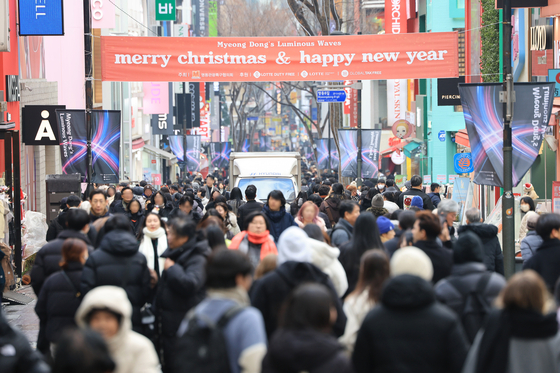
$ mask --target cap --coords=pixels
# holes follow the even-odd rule
[[[392,230],[394,230],[394,226],[392,222],[387,218],[385,216],[381,216],[377,218],[377,222],[379,230],[381,234],[384,234]]]

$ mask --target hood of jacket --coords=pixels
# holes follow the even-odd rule
[[[451,271],[451,276],[464,276],[475,273],[482,273],[487,271],[486,265],[484,263],[476,262],[467,262],[460,264],[454,264]]]
[[[114,230],[107,233],[103,238],[100,245],[99,249],[100,249],[114,255],[121,256],[131,256],[138,252],[139,248],[139,244],[135,236],[127,231],[121,230]]]
[[[122,288],[114,286],[100,286],[89,291],[83,299],[81,304],[76,312],[75,317],[76,324],[82,329],[89,328],[87,318],[90,312],[95,309],[107,309],[122,316],[119,329],[116,335],[111,338],[108,342],[109,350],[113,353],[122,345],[128,335],[131,331],[131,323],[132,307],[126,293]]]
[[[208,243],[208,241],[197,235],[178,248],[172,249],[168,247],[160,257],[163,258],[169,258],[176,262],[179,258],[184,257],[189,257],[195,254],[200,254],[206,256],[210,255],[210,249]]]
[[[338,209],[341,202],[341,199],[336,196],[333,196],[326,199],[325,198],[325,203],[330,207],[334,209]]]
[[[321,366],[331,359],[339,352],[343,349],[336,338],[328,334],[309,329],[303,330],[280,329],[274,333],[268,348],[268,359],[277,372],[309,372]]]
[[[476,223],[472,223],[467,225],[463,225],[459,227],[458,232],[460,234],[464,232],[469,231],[474,233],[479,236],[481,240],[487,240],[497,236],[498,232],[498,227],[490,224]]]
[[[57,239],[61,239],[65,240],[69,238],[75,238],[83,240],[86,244],[87,245],[92,246],[91,242],[87,236],[87,235],[83,234],[82,232],[69,229],[65,229],[67,230],[64,230],[58,234]]]
[[[263,211],[267,216],[273,223],[278,223],[283,219],[286,214],[286,210],[285,207],[281,207],[279,211],[271,211],[268,205],[264,205],[263,210]]]
[[[340,254],[340,250],[325,243],[314,239],[309,239],[308,241],[311,254],[311,262],[319,268],[323,269],[327,267],[337,260]]]
[[[308,282],[325,283],[328,276],[313,264],[304,262],[287,261],[279,266],[275,271],[282,278],[292,287],[294,287],[301,283]]]
[[[381,298],[381,303],[386,307],[390,309],[405,310],[413,310],[423,308],[432,304],[435,302],[435,294],[431,284],[418,276],[404,274],[395,277],[389,280],[384,287]]]

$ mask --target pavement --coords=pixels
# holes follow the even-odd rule
[[[39,320],[34,310],[37,298],[31,286],[27,285],[28,286],[23,286],[16,292],[25,295],[33,299],[33,301],[25,305],[9,305],[8,303],[4,303],[5,307],[4,312],[9,324],[17,328],[22,331],[29,341],[32,347],[35,348],[39,329]]]

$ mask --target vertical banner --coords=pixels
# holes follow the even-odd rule
[[[92,110],[92,136],[91,141],[93,174],[91,181],[95,183],[119,183],[119,162],[121,115],[121,111],[97,110]]]
[[[210,142],[209,145],[209,150],[208,154],[209,154],[211,168],[220,168],[221,166],[221,155],[222,143],[220,142]]]
[[[143,110],[144,114],[163,114],[168,112],[169,104],[169,95],[168,82],[143,82],[143,91],[144,95],[143,102]]]
[[[338,130],[339,141],[340,151],[340,155],[341,177],[357,177],[357,156],[358,152],[357,139],[357,130]]]
[[[177,131],[176,134],[182,134],[183,129],[188,129],[193,128],[192,119],[192,95],[189,93],[179,93],[175,95],[176,107],[176,120],[172,130]]]
[[[317,167],[322,170],[325,169],[337,169],[339,162],[339,157],[338,153],[334,139],[330,139],[330,158],[329,155],[329,138],[325,139],[321,139],[315,140],[317,147],[317,154],[318,158],[317,161],[318,165]],[[329,157],[330,159],[330,165],[329,162]]]
[[[201,153],[202,149],[201,144],[201,137],[196,135],[190,135],[186,137],[186,163],[187,171],[192,172],[196,171],[196,172],[200,171],[201,161]]]
[[[72,174],[79,173],[82,177],[82,181],[86,182],[87,172],[86,166],[87,148],[87,138],[85,110],[56,110],[59,134],[61,155],[62,171],[65,174]]]
[[[187,128],[200,127],[200,84],[191,82],[189,84],[189,92],[191,95],[191,108],[190,106],[191,114],[191,120],[192,126]]]
[[[184,160],[185,152],[184,147],[183,136],[169,136],[168,138],[170,147],[173,153],[177,158],[178,162],[182,168],[184,165]]]
[[[222,142],[220,157],[221,155],[221,163],[220,167],[228,167],[230,159],[230,154],[232,150],[231,144],[228,142]]]
[[[474,180],[475,184],[503,187],[503,105],[499,101],[499,93],[502,89],[502,83],[487,83],[485,84],[460,84],[459,89],[474,165]],[[547,126],[550,118],[553,104],[555,82],[547,83],[515,83],[514,88],[516,95],[512,125],[513,155],[513,185],[517,186],[519,182],[531,167],[539,153]]]
[[[379,169],[380,148],[381,138],[381,130],[362,130],[362,178],[372,178],[377,176]]]
[[[242,149],[241,151],[244,152],[249,152],[250,143],[248,139],[245,139],[243,144]]]
[[[400,119],[405,119],[405,113],[407,109],[407,80],[403,79],[397,80],[387,80],[387,126],[392,127],[395,122]],[[403,34],[407,33],[407,5],[406,0],[385,0],[385,26],[386,34]]]

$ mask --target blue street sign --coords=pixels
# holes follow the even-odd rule
[[[346,92],[343,90],[320,90],[318,91],[317,92],[317,102],[327,103],[330,102],[344,102],[346,99]]]
[[[62,0],[54,0],[52,1],[19,1],[19,32],[20,36],[41,35],[64,35],[63,12]]]
[[[438,137],[440,141],[444,142],[446,138],[446,132],[443,130],[438,133]]]
[[[455,172],[460,174],[473,172],[474,171],[474,167],[471,153],[459,153],[454,155],[454,166]]]
[[[259,117],[257,116],[250,116],[252,117],[247,117],[247,120],[252,121],[258,121]]]

